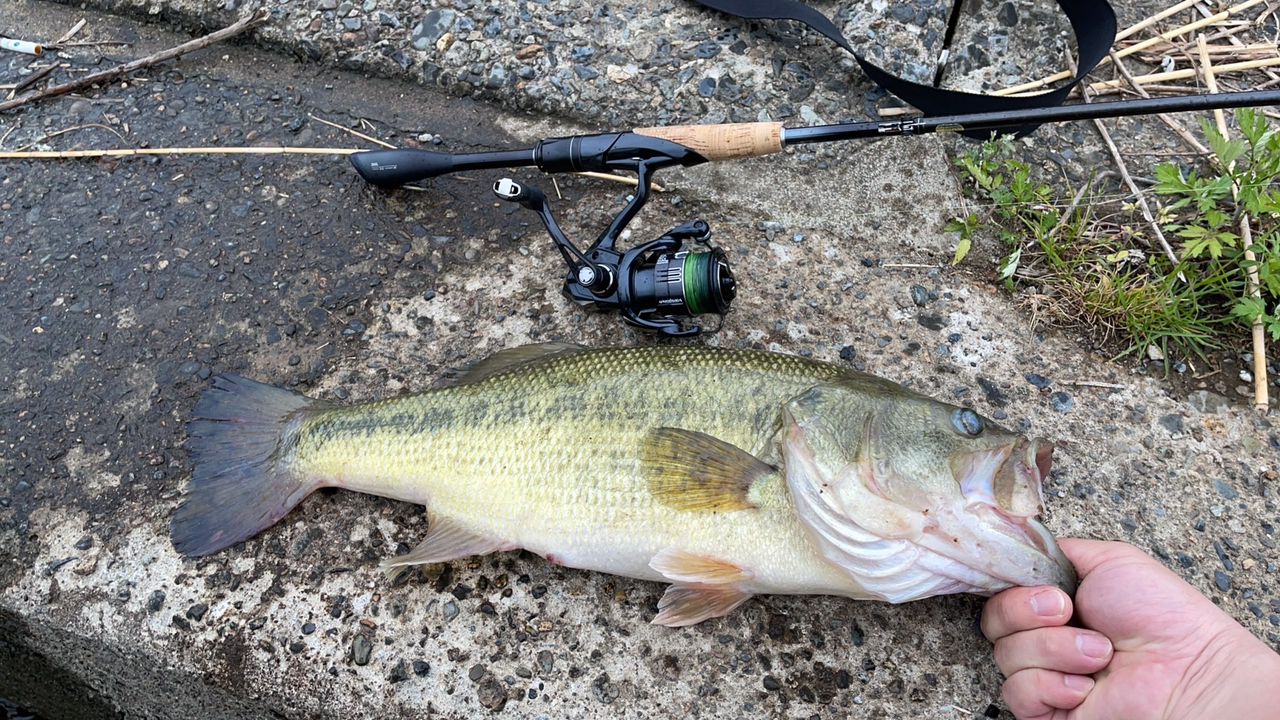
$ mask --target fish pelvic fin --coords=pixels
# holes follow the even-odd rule
[[[384,560],[381,564],[381,569],[390,579],[395,580],[409,567],[414,565],[444,563],[468,557],[488,554],[497,551],[515,549],[514,545],[498,539],[483,536],[463,527],[452,519],[440,516],[431,516],[426,537],[409,553]]]
[[[650,566],[671,581],[712,585],[726,585],[752,579],[751,573],[733,564],[688,552],[677,548],[667,548],[657,553],[650,562]]]
[[[683,627],[693,625],[707,619],[724,616],[752,597],[751,593],[740,590],[730,585],[708,585],[684,583],[677,583],[669,586],[658,604],[658,613],[650,623],[670,627]]]
[[[176,550],[187,556],[205,556],[250,538],[278,521],[319,485],[316,481],[295,475],[281,458],[296,439],[301,422],[312,412],[328,407],[328,403],[234,375],[217,375],[196,404],[187,427],[187,447],[192,473],[187,493],[171,519],[171,539]]]
[[[641,459],[649,474],[648,488],[651,494],[662,503],[679,510],[702,512],[730,512],[756,508],[747,498],[751,487],[760,478],[778,470],[736,446],[700,432],[662,426],[651,431],[644,440]]]

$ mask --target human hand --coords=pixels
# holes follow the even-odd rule
[[[1058,541],[1082,578],[1074,603],[1075,618],[1084,628],[1066,627],[1073,614],[1073,601],[1057,587],[1014,588],[996,595],[985,606],[981,621],[983,633],[993,642],[996,662],[1006,677],[1001,694],[1018,720],[1184,720],[1220,717],[1235,720],[1274,718],[1280,713],[1280,657],[1172,571],[1129,544],[1069,539]]]

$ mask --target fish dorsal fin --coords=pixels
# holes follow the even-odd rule
[[[448,518],[433,515],[430,519],[427,535],[416,547],[407,554],[387,559],[380,565],[383,571],[394,578],[407,567],[412,565],[441,563],[513,548],[510,544],[497,539],[483,536],[465,528]]]
[[[445,383],[449,385],[463,385],[477,383],[504,372],[531,365],[552,357],[584,350],[586,346],[570,343],[551,342],[547,343],[532,344],[500,350],[465,367],[456,378]]]
[[[751,597],[752,593],[746,592],[729,585],[710,585],[672,584],[666,591],[658,604],[659,612],[650,623],[671,627],[681,627],[693,625],[704,620],[726,615]]]
[[[672,547],[658,552],[650,561],[650,567],[672,582],[712,585],[722,585],[735,583],[751,579],[751,573],[733,564]]]
[[[664,504],[680,510],[712,512],[720,511],[727,512],[750,509],[756,506],[748,500],[748,494],[755,481],[778,470],[740,448],[700,432],[675,428],[663,427],[652,430],[644,440],[642,462],[649,475],[649,489],[652,495]]]

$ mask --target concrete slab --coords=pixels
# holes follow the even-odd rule
[[[321,492],[263,537],[201,561],[178,558],[168,542],[168,520],[187,475],[182,426],[209,372],[231,371],[347,403],[427,387],[446,370],[504,347],[554,338],[607,346],[655,342],[604,315],[582,313],[558,295],[559,261],[532,215],[493,202],[487,188],[497,172],[434,182],[426,193],[372,191],[337,157],[193,158],[5,164],[0,189],[0,468],[0,672],[0,693],[51,717],[622,717],[967,718],[999,705],[999,674],[974,626],[981,600],[945,597],[899,607],[815,597],[753,599],[731,616],[677,632],[648,625],[662,586],[555,567],[527,554],[502,554],[444,566],[392,585],[377,570],[377,561],[420,539],[426,520],[419,508],[349,493]],[[743,293],[714,344],[758,346],[854,364],[944,399],[963,402],[1061,443],[1049,489],[1049,526],[1061,534],[1128,540],[1158,556],[1272,645],[1278,644],[1276,431],[1213,391],[1191,405],[1141,366],[1113,363],[1063,336],[1037,331],[1011,298],[988,284],[983,265],[949,266],[954,239],[941,229],[962,200],[946,166],[947,142],[926,138],[795,149],[784,156],[666,174],[669,189],[632,227],[637,240],[696,217],[709,220],[737,267]],[[350,145],[354,140],[309,118],[311,113],[397,140],[439,134],[447,151],[510,147],[551,132],[704,120],[859,115],[867,89],[824,42],[806,36],[787,49],[784,30],[748,26],[706,63],[696,49],[720,29],[683,4],[635,3],[605,11],[559,0],[505,5],[327,4],[289,8],[249,46],[224,46],[145,73],[129,83],[0,117],[6,148],[37,141],[54,146],[244,144]],[[131,57],[181,41],[162,27],[60,6],[4,0],[4,22],[52,38],[87,14],[93,39],[132,39]],[[562,177],[556,209],[571,237],[592,237],[626,190]],[[181,26],[230,18],[235,3],[123,1],[110,6]],[[777,55],[825,72],[806,98],[790,100],[792,79],[772,71]],[[534,78],[485,83],[499,65],[519,79],[522,63],[539,65]],[[412,43],[445,24],[454,44]],[[261,44],[299,52],[304,64],[260,51]],[[725,72],[753,98],[723,95]],[[90,122],[107,125],[49,139],[49,133]],[[710,98],[696,92],[711,72],[722,72]],[[824,84],[831,65],[846,86]]]

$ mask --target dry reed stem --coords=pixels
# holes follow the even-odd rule
[[[1225,20],[1232,16],[1261,3],[1267,0],[1247,0],[1213,16],[1175,28],[1150,39],[1134,44],[1115,53],[1119,57],[1124,57],[1150,47],[1158,43]],[[1015,95],[1042,88],[1052,83],[1072,77],[1074,73],[1070,71],[1064,71],[1040,80],[996,91],[992,94],[999,96]],[[1112,61],[1108,57],[1099,62],[1099,67]]]
[[[1088,85],[1089,90],[1096,95],[1113,94],[1132,85],[1161,85],[1171,80],[1193,79],[1199,74],[1195,68],[1133,76],[1131,80],[1126,79],[1099,81]],[[1270,67],[1280,66],[1280,57],[1272,57],[1264,59],[1245,61],[1223,65],[1217,68],[1218,74]],[[880,109],[877,114],[881,117],[894,117],[916,112],[912,107],[892,107]],[[1166,92],[1180,91],[1184,94],[1194,94],[1197,89],[1190,87],[1183,88],[1165,88]],[[1037,93],[1023,93],[1018,97],[1035,95]],[[1073,91],[1072,96],[1078,93],[1080,85]],[[1007,94],[997,90],[996,95]],[[1120,56],[1120,52],[1114,52],[1114,56]],[[1110,56],[1106,59],[1111,62]],[[1272,83],[1280,81],[1268,81]]]
[[[1254,358],[1254,409],[1260,412],[1266,412],[1269,408],[1264,326],[1261,315],[1254,319],[1252,327],[1252,339]],[[1247,291],[1251,297],[1261,300],[1260,285],[1255,255],[1251,249],[1252,243],[1251,221],[1247,213],[1242,213],[1240,220],[1241,242],[1243,243],[1245,260],[1251,265],[1246,269]],[[1204,46],[1203,35],[1198,37],[1202,50],[1201,57],[1202,69],[1206,85],[1212,92],[1217,92],[1215,72],[1207,52],[1203,50]],[[1220,109],[1214,109],[1215,122],[1219,132],[1225,139],[1229,135],[1224,112]],[[1239,185],[1233,182],[1232,191],[1233,199],[1238,199]],[[1229,172],[1234,170],[1235,164],[1233,160],[1227,167]]]
[[[1194,69],[1184,69],[1166,72],[1152,73],[1135,77],[1134,81],[1139,84],[1163,83],[1168,81],[1195,78],[1199,73]],[[1280,66],[1280,57],[1272,57],[1264,59],[1245,61],[1222,65],[1217,68],[1217,74]],[[1089,85],[1090,90],[1094,91],[1110,87],[1117,87],[1127,83],[1123,80],[1108,80],[1093,83]]]
[[[1184,1],[1143,20],[1128,28],[1117,33],[1116,38],[1117,42],[1126,38],[1145,28],[1186,9],[1196,4],[1199,0],[1182,0]]]
[[[1201,3],[1196,5],[1196,9],[1203,15],[1209,15],[1209,9]],[[1271,80],[1276,80],[1280,78],[1277,74],[1269,70],[1262,70]],[[1228,38],[1233,45],[1241,47],[1244,43],[1234,36]],[[1197,47],[1201,41],[1202,35],[1197,35]],[[1250,23],[1251,26],[1257,23]]]

